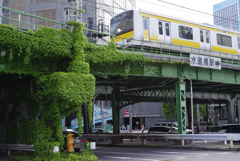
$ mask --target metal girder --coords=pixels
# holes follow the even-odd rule
[[[176,85],[176,102],[177,114],[178,130],[178,134],[186,134],[186,87],[186,83],[185,83],[183,78],[179,78],[179,82],[178,82],[174,85]]]
[[[167,88],[149,89],[143,89],[128,91],[120,92],[119,103],[120,108],[122,108],[126,106],[141,102],[174,102],[176,98],[176,94],[174,88],[174,87],[172,88]]]

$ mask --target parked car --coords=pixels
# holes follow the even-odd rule
[[[171,134],[172,132],[171,127],[163,126],[153,126],[149,128],[148,133],[157,134]],[[178,133],[174,130],[176,129],[173,129],[173,133],[175,134]]]
[[[172,122],[174,123],[168,122],[157,122],[156,121],[155,126],[164,126],[173,127],[175,132],[179,131],[178,130],[177,128],[178,126],[177,122]],[[192,134],[192,130],[190,129],[186,129],[186,134]]]
[[[65,129],[63,130],[64,144],[64,148],[66,151],[67,147],[67,134],[74,134],[74,144],[75,142],[74,148],[75,152],[79,152],[81,148],[82,149],[83,148],[83,144],[87,141],[85,138],[79,137],[79,136],[78,132],[75,131],[71,129]]]
[[[240,135],[240,125],[238,126],[229,127],[225,132],[226,133],[239,133]]]
[[[105,134],[109,133],[107,130],[99,128],[95,128],[97,129],[92,129],[92,133],[95,134]]]
[[[222,128],[220,128],[218,133],[223,134],[224,134],[227,129],[233,127],[240,126],[240,124],[225,124],[220,127]]]

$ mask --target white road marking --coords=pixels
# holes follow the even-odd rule
[[[134,160],[132,159],[137,160],[143,160],[154,161],[158,161],[160,160],[150,159],[139,158],[125,157],[117,157],[109,156],[105,156],[105,157],[117,159],[130,160]]]
[[[113,152],[99,151],[95,151],[93,152],[106,153],[119,154],[123,155],[123,154],[124,153],[124,155],[138,155],[151,156],[167,156],[173,158],[181,158],[182,159],[187,157],[181,156],[177,156],[167,155],[157,154],[159,155],[151,154],[145,154],[137,153],[133,153],[119,152]]]

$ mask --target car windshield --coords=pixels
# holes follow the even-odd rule
[[[128,12],[124,12],[118,15],[111,19],[110,31],[110,35],[111,34],[117,35],[117,36],[128,32],[133,30],[133,11],[126,11]]]

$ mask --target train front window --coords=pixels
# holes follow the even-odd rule
[[[111,19],[110,31],[110,35],[111,34],[117,35],[117,36],[128,32],[133,30],[133,11],[129,11],[122,13],[118,15]]]

